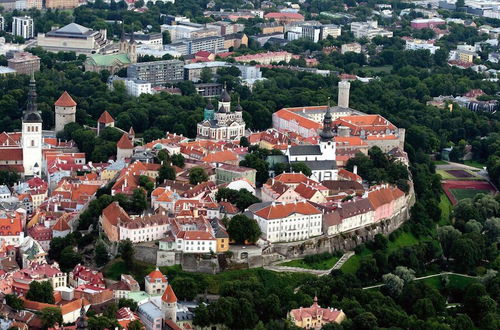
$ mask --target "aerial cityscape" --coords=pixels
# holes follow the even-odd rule
[[[349,330],[395,329],[436,330],[500,329],[500,11],[500,0],[288,0],[0,0],[0,329],[175,330],[292,330],[296,329]]]

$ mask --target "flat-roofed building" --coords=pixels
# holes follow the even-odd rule
[[[14,70],[18,73],[23,74],[29,74],[40,71],[40,59],[39,57],[28,52],[18,52],[14,54],[14,57],[8,60],[8,67]]]
[[[152,86],[156,86],[182,81],[184,78],[184,63],[179,60],[167,60],[163,61],[145,62],[133,64],[127,68],[127,77],[137,79],[151,83]]]

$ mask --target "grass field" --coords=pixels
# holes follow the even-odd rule
[[[388,251],[392,252],[402,247],[415,245],[419,243],[419,240],[411,233],[404,232],[393,242],[389,240],[388,247]],[[357,254],[348,259],[340,269],[346,273],[354,273],[359,269],[360,263],[362,259],[373,254],[373,250],[365,249],[359,254]]]
[[[482,163],[472,160],[467,160],[463,162],[465,163],[463,164],[480,169],[484,169],[482,168],[486,166],[486,164]]]
[[[452,209],[452,205],[451,203],[444,193],[443,192],[440,196],[440,201],[439,206],[441,210],[441,218],[439,222],[439,226],[443,226],[451,224],[450,218]]]
[[[449,287],[452,288],[463,289],[472,283],[477,281],[477,279],[459,275],[455,274],[445,275],[444,276],[448,276],[449,282]],[[439,290],[444,289],[443,276],[438,276],[434,277],[423,279],[421,281]]]
[[[432,162],[436,165],[446,165],[450,164],[446,161],[442,160],[436,160]]]
[[[331,258],[321,261],[322,262],[310,263],[310,264],[305,262],[304,259],[298,259],[289,261],[279,264],[279,266],[284,266],[302,268],[307,269],[326,270],[332,268],[335,264],[340,258],[338,257],[334,257],[332,256]]]
[[[475,198],[473,197],[480,193],[487,194],[492,193],[488,190],[474,189],[464,189],[452,188],[450,190],[453,195],[456,199],[458,201],[459,201],[466,198]]]

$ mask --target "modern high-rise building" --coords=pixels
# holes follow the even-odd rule
[[[12,30],[12,34],[16,36],[21,36],[25,39],[29,39],[34,37],[34,23],[32,18],[28,16],[23,16],[25,17],[13,17]]]
[[[127,77],[137,79],[151,83],[152,86],[157,86],[164,85],[167,83],[175,83],[184,80],[184,65],[183,61],[177,60],[167,60],[163,61],[145,62],[130,65],[127,69]]]

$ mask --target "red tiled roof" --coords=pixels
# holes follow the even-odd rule
[[[235,161],[238,159],[238,156],[233,152],[229,150],[224,150],[222,151],[210,153],[208,155],[201,159],[202,161],[211,163],[215,163],[217,162],[222,163],[226,162]]]
[[[167,278],[157,267],[156,269],[147,275],[146,278],[149,281],[159,279],[163,282],[167,282]]]
[[[23,159],[23,153],[22,148],[8,148],[4,149],[0,149],[0,161],[9,161],[7,160],[14,161],[22,161]]]
[[[104,111],[101,115],[98,120],[99,123],[107,124],[115,122],[115,121],[111,115],[106,111]]]
[[[117,148],[124,149],[133,149],[134,146],[133,145],[132,141],[129,139],[127,134],[125,133],[124,132],[122,136],[120,139],[117,143]]]
[[[285,19],[289,18],[296,19],[304,19],[304,16],[298,13],[278,12],[272,12],[265,15],[266,20],[267,19],[273,19],[271,18],[278,19]]]
[[[313,130],[317,130],[321,128],[322,125],[310,119],[308,119],[300,115],[286,109],[281,109],[273,114],[285,120],[289,121],[293,121],[297,122],[299,126],[309,129]]]
[[[73,99],[67,92],[68,91],[64,91],[62,95],[60,97],[55,103],[54,105],[56,106],[65,107],[73,107],[77,105],[77,104]]]
[[[172,285],[167,285],[167,287],[161,298],[162,300],[163,301],[167,303],[175,303],[177,302],[177,298],[171,286]]]
[[[119,202],[113,202],[104,209],[102,214],[111,225],[115,226],[121,221],[130,221],[130,219],[128,215],[118,203]]]
[[[275,205],[271,205],[255,212],[258,216],[268,220],[273,219],[285,218],[295,213],[306,215],[320,214],[321,213],[318,209],[308,202],[294,202],[296,203],[279,204]]]

